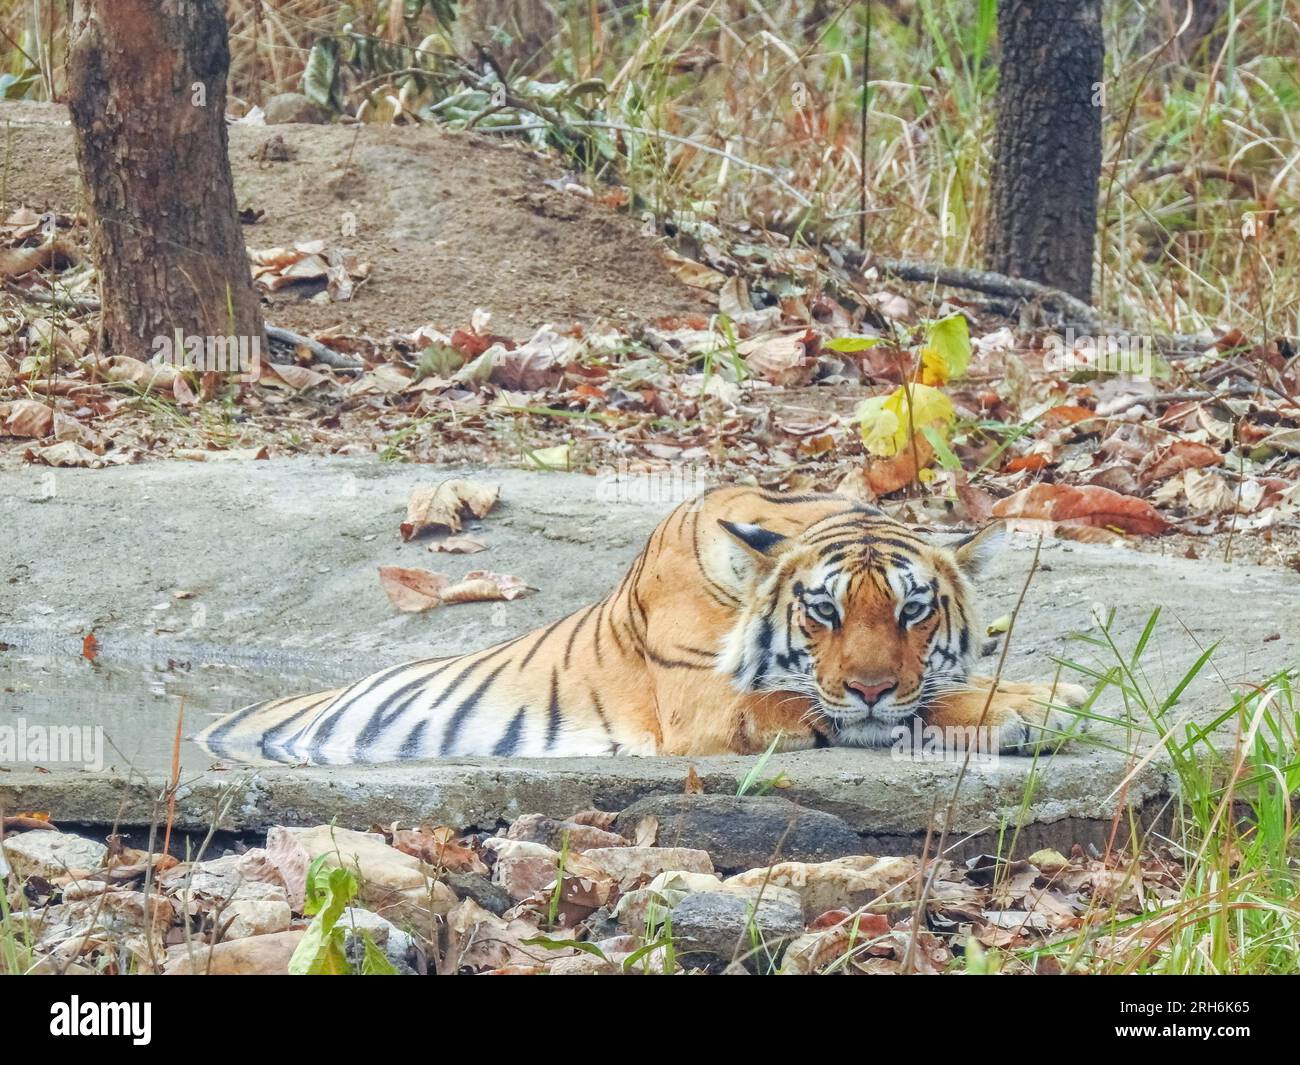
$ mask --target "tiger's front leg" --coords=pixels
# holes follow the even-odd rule
[[[994,746],[1001,752],[1033,753],[1036,749],[1058,749],[1074,736],[1086,731],[1088,722],[1071,711],[1086,703],[1089,693],[1083,686],[1068,683],[1000,681],[989,696],[995,680],[984,676],[971,676],[969,690],[950,693],[938,697],[925,715],[926,724],[948,730],[967,729],[981,726],[995,731],[995,736],[979,749],[989,749]]]

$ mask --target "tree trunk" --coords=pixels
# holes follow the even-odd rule
[[[1101,23],[1101,0],[998,0],[998,29],[1001,54],[990,217],[986,245],[986,264],[994,271],[1047,284],[1090,303],[1101,157],[1102,88],[1104,47]]]
[[[240,340],[260,349],[264,328],[238,217],[229,161],[225,109],[229,46],[221,0],[76,0],[70,28],[69,94],[80,172],[91,203],[102,298],[102,342],[105,352],[147,358],[178,336],[213,339]]]

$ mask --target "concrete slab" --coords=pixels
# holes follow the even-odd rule
[[[68,820],[111,824],[121,807],[136,825],[150,819],[183,700],[187,735],[217,715],[260,697],[344,681],[400,660],[479,647],[562,616],[610,589],[658,519],[675,503],[672,485],[513,470],[453,470],[352,459],[301,459],[262,462],[160,463],[92,471],[25,468],[0,472],[0,704],[0,723],[100,725],[110,742],[102,775],[63,766],[10,765],[0,775],[0,806],[54,810]],[[1103,670],[1116,662],[1076,636],[1097,631],[1092,615],[1113,609],[1118,643],[1130,649],[1154,609],[1163,613],[1137,672],[1158,696],[1170,691],[1205,647],[1218,644],[1212,663],[1184,692],[1179,709],[1202,721],[1231,704],[1231,691],[1300,662],[1300,577],[1281,571],[1132,552],[1122,548],[1058,543],[1046,545],[1009,653],[1006,674],[1016,679],[1049,677],[1060,658]],[[229,817],[232,829],[330,818],[360,827],[392,817],[484,825],[529,809],[563,815],[582,805],[614,806],[651,792],[679,790],[687,764],[678,760],[620,759],[577,763],[456,761],[406,766],[259,770]],[[871,837],[918,839],[956,769],[894,761],[882,752],[818,751],[778,758],[802,802],[841,813]],[[425,541],[401,544],[397,531],[410,487],[462,474],[499,483],[503,501],[473,530],[491,549],[473,557],[429,553]],[[422,615],[397,615],[380,589],[376,569],[389,563],[462,573],[487,567],[523,576],[538,592],[513,603],[466,605]],[[1103,823],[1115,810],[1106,797],[1123,774],[1122,756],[1088,748],[1042,765],[1028,818],[1037,825]],[[1030,768],[1026,759],[1004,758],[996,770],[984,767],[963,786],[959,832],[991,832],[1018,803]],[[1023,543],[1004,552],[983,584],[982,609],[988,619],[1011,612],[1033,554]],[[202,774],[208,759],[187,743],[182,761],[193,784],[181,808],[196,826],[212,813],[216,793],[240,774]],[[700,770],[716,790],[732,790],[753,759],[710,759]],[[1127,746],[1121,701],[1105,694],[1097,705],[1118,720],[1095,731],[1108,745]],[[1169,790],[1157,769],[1134,802],[1149,807]],[[81,658],[82,638],[93,629],[100,653],[93,663]]]
[[[1057,755],[1034,764],[1030,758],[1002,758],[994,765],[972,764],[961,784],[959,801],[949,807],[961,766],[950,762],[898,761],[882,750],[828,749],[775,755],[761,772],[764,781],[782,775],[781,795],[805,807],[839,815],[863,836],[863,853],[894,854],[920,851],[929,828],[949,823],[947,851],[952,857],[992,852],[1026,855],[1045,845],[1067,850],[1074,843],[1105,848],[1116,812],[1124,809],[1119,842],[1127,838],[1128,812],[1143,826],[1163,823],[1174,786],[1163,768],[1148,768],[1124,790],[1126,762],[1098,750]],[[619,810],[648,795],[680,793],[692,765],[708,793],[733,795],[756,761],[751,757],[628,758],[574,759],[453,759],[374,766],[296,767],[205,772],[184,780],[178,794],[175,825],[181,830],[201,832],[215,824],[225,831],[261,836],[269,826],[329,823],[360,829],[397,820],[491,830],[527,812],[562,817],[584,809]],[[159,821],[166,775],[64,772],[41,775],[20,772],[0,776],[0,810],[54,810],[62,823],[138,827]]]

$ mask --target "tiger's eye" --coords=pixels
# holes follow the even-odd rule
[[[918,600],[905,605],[900,615],[903,621],[915,621],[922,617],[926,611],[926,605]]]
[[[811,611],[818,619],[827,622],[835,622],[837,615],[836,610],[833,604],[827,601],[820,601],[811,605]]]

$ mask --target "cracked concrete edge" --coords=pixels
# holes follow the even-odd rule
[[[756,762],[750,757],[632,759],[454,759],[375,766],[269,768],[208,771],[182,782],[177,793],[175,827],[183,831],[221,830],[252,835],[273,826],[329,823],[359,829],[397,820],[490,830],[527,812],[563,816],[585,809],[621,810],[645,795],[680,793],[689,768],[694,765],[708,793],[731,794]],[[1077,843],[1105,846],[1122,805],[1145,827],[1162,818],[1176,787],[1166,767],[1150,764],[1123,787],[1130,763],[1112,754],[1084,753],[1055,756],[1034,775],[1032,760],[1005,756],[996,766],[973,765],[965,775],[949,833],[955,856],[1005,849],[1005,839],[1016,834],[1018,854],[1049,845],[1065,850]],[[761,772],[766,779],[783,772],[790,784],[776,793],[807,807],[839,815],[863,836],[865,852],[896,853],[919,850],[935,810],[943,817],[961,766],[952,762],[894,761],[887,752],[838,750],[791,753],[774,757]],[[120,827],[140,828],[165,817],[165,777],[85,773],[23,774],[0,774],[0,811],[47,810],[57,823],[103,825],[109,810]]]

